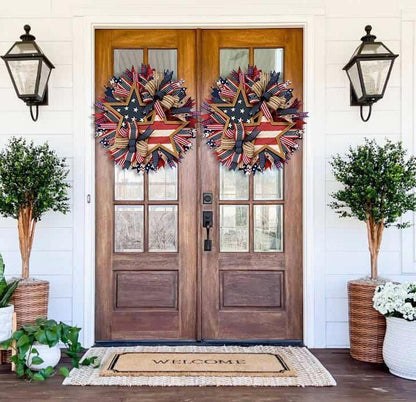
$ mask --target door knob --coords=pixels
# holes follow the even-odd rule
[[[204,241],[204,251],[211,251],[212,249],[212,241],[209,237],[209,233],[210,229],[213,225],[213,212],[211,211],[203,211],[203,221],[202,223],[204,228],[206,228],[206,238]]]

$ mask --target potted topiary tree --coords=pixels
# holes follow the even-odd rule
[[[47,317],[49,282],[30,278],[29,272],[29,263],[34,237],[36,225],[44,213],[50,210],[65,213],[69,211],[69,200],[67,191],[70,186],[66,181],[68,171],[64,159],[59,158],[47,143],[36,147],[32,142],[28,143],[25,139],[12,137],[4,150],[0,152],[0,215],[17,219],[19,241],[22,263],[22,278],[16,290],[13,298],[17,319],[18,326],[33,324],[36,318]]]
[[[389,140],[382,146],[378,145],[375,140],[365,139],[365,144],[354,148],[350,147],[345,156],[336,155],[330,162],[336,180],[344,185],[342,189],[331,194],[335,200],[328,205],[342,217],[353,217],[365,222],[367,230],[368,244],[370,255],[371,273],[370,277],[348,282],[350,349],[351,356],[357,360],[382,363],[382,347],[385,331],[385,318],[373,308],[372,298],[376,287],[387,282],[378,276],[378,259],[384,228],[391,226],[399,228],[409,227],[409,222],[399,222],[400,217],[406,212],[416,210],[416,196],[411,192],[416,186],[416,159],[412,156],[406,160],[406,153],[401,142],[395,143]]]

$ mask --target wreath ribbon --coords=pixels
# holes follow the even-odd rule
[[[258,81],[252,81],[248,84],[252,92],[248,94],[249,101],[254,105],[252,109],[252,115],[256,114],[261,110],[264,116],[269,120],[272,118],[271,114],[271,110],[275,110],[288,107],[286,96],[277,96],[290,84],[287,82],[278,84],[280,73],[267,73],[261,72]]]
[[[115,138],[112,150],[117,150],[113,155],[116,161],[123,157],[124,161],[124,168],[127,169],[132,165],[134,166],[138,163],[143,162],[148,152],[148,145],[146,141],[149,138],[153,131],[150,126],[146,128],[144,132],[140,133],[139,129],[135,121],[133,124],[129,123],[128,128],[128,137],[123,137],[119,136]]]
[[[232,137],[226,135],[222,140],[218,150],[220,159],[227,162],[231,170],[235,170],[241,163],[250,163],[255,151],[253,141],[259,133],[259,129],[254,129],[249,135],[245,135],[244,127],[242,123],[234,123],[234,129],[232,132]]]

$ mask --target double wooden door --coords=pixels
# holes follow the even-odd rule
[[[249,177],[240,172],[231,172],[221,168],[198,131],[194,149],[187,153],[179,167],[139,176],[135,171],[124,171],[113,165],[98,144],[96,152],[96,341],[130,340],[302,340],[302,152],[295,154],[285,168]],[[282,79],[292,80],[295,96],[302,97],[302,29],[257,29],[253,30],[97,30],[96,35],[96,95],[100,97],[109,76],[120,74],[124,69],[146,63],[159,70],[171,69],[177,77],[185,80],[188,94],[196,99],[198,108],[209,93],[219,75],[226,76],[232,69],[253,64],[266,71],[282,71]],[[212,211],[213,225],[210,231],[212,251],[204,251],[205,229],[202,224],[203,211]]]

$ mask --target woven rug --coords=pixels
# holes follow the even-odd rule
[[[257,346],[250,347],[228,346],[215,347],[197,346],[184,346],[170,347],[166,346],[150,347],[138,346],[134,347],[115,347],[111,348],[99,347],[89,349],[83,357],[97,356],[101,362],[100,367],[96,368],[83,366],[78,369],[73,369],[68,377],[64,380],[63,384],[84,386],[89,385],[148,386],[298,386],[302,387],[309,386],[323,387],[324,386],[336,386],[335,380],[317,359],[311,354],[307,348],[299,347]],[[183,358],[183,354],[196,353],[213,355],[224,354],[231,354],[246,355],[239,360],[253,359],[253,354],[272,355],[280,357],[281,370],[285,370],[286,375],[276,375],[252,376],[241,373],[237,375],[215,375],[203,373],[190,375],[183,375],[184,371],[180,372],[176,375],[167,374],[160,371],[151,375],[131,375],[131,361],[125,361],[118,368],[130,370],[129,375],[117,374],[113,375],[109,372],[117,366],[112,365],[116,355],[124,355],[132,353],[157,353],[158,358],[160,353],[167,355],[172,354],[180,354],[182,358],[175,360],[185,360],[190,358]],[[170,363],[168,364],[182,366],[188,363]],[[273,366],[273,370],[277,371],[277,366]],[[214,365],[214,358],[210,364]]]

